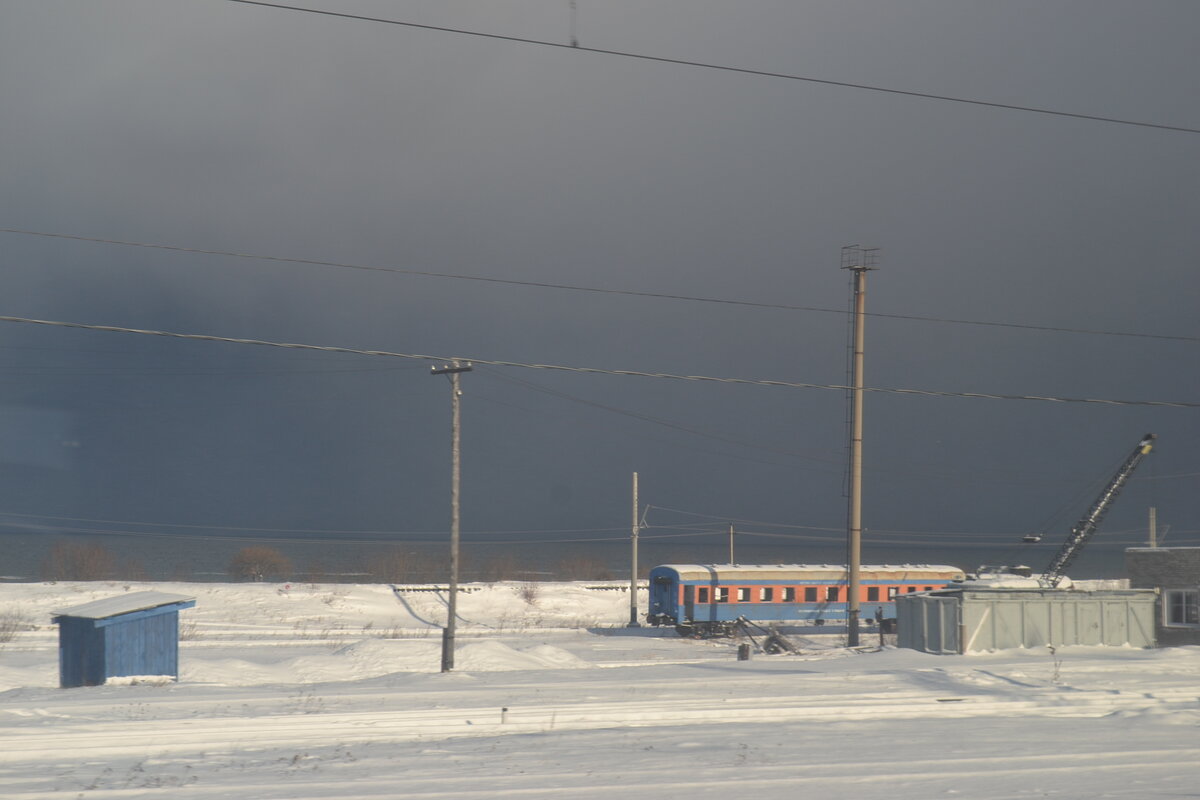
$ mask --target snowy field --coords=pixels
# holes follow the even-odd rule
[[[880,646],[872,633],[858,651],[846,650],[836,635],[793,635],[801,652],[738,661],[735,641],[682,641],[671,631],[626,628],[630,605],[625,591],[588,589],[582,584],[484,584],[461,596],[456,670],[439,673],[444,599],[435,592],[398,592],[382,585],[61,583],[0,585],[0,617],[21,629],[0,648],[0,798],[340,798],[858,798],[1179,798],[1200,796],[1200,649],[1065,648],[966,656],[934,656]],[[195,596],[198,605],[181,613],[180,682],[145,681],[63,690],[58,687],[57,634],[50,611],[141,589]]]

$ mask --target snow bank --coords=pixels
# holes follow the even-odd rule
[[[35,624],[0,646],[0,798],[96,797],[111,800],[173,796],[251,800],[572,798],[606,800],[622,795],[691,799],[741,797],[781,800],[803,794],[873,800],[901,797],[1102,797],[1126,799],[1187,796],[1200,780],[1200,749],[1193,744],[1200,721],[1200,648],[1065,647],[946,657],[890,648],[845,648],[835,634],[798,635],[799,654],[736,659],[736,641],[688,641],[662,629],[628,629],[628,595],[563,584],[473,586],[462,598],[454,672],[440,674],[441,624],[447,606],[437,591],[397,591],[388,586],[225,584],[2,584],[0,611],[19,607]],[[67,690],[57,689],[57,638],[49,610],[144,588],[197,596],[197,607],[181,613],[181,678],[177,684],[148,676]]]

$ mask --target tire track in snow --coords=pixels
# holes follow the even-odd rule
[[[947,755],[935,759],[876,758],[867,772],[854,760],[825,763],[804,762],[703,765],[686,776],[656,767],[623,765],[618,774],[606,774],[603,779],[568,768],[533,774],[459,774],[448,783],[445,773],[424,769],[420,754],[396,762],[393,756],[368,757],[349,767],[334,754],[306,756],[315,766],[349,772],[321,779],[309,774],[301,783],[288,780],[277,754],[214,765],[218,775],[245,772],[261,775],[264,766],[276,766],[277,784],[235,782],[239,792],[260,800],[394,799],[402,786],[404,798],[459,800],[517,797],[570,797],[574,800],[606,800],[634,790],[639,796],[795,798],[797,791],[844,796],[855,787],[885,784],[899,796],[917,796],[933,787],[968,786],[976,778],[994,787],[997,780],[1011,781],[1014,790],[1003,797],[1026,797],[1036,793],[1033,788],[1056,780],[1080,790],[1068,796],[1095,796],[1077,783],[1082,775],[1094,783],[1124,789],[1103,796],[1140,798],[1156,775],[1178,773],[1178,765],[1200,759],[1200,749],[1183,745],[1177,748],[1105,749],[1082,753],[1023,754],[1001,756]],[[186,796],[195,799],[230,797],[230,783],[219,780],[203,780],[186,786]],[[135,789],[98,787],[87,791],[87,797],[103,800],[145,795]],[[187,767],[186,762],[155,761],[154,768],[178,771]],[[30,799],[60,797],[61,793],[21,793]],[[730,785],[737,785],[737,794],[730,794]]]
[[[147,730],[132,729],[123,721],[70,722],[31,729],[0,731],[0,763],[61,758],[61,753],[85,749],[90,756],[193,753],[234,748],[241,751],[283,747],[323,746],[331,742],[354,743],[405,742],[613,728],[649,728],[695,724],[751,724],[791,722],[838,722],[907,719],[938,719],[1019,716],[1048,717],[1101,717],[1118,711],[1199,710],[1194,694],[1179,701],[1102,691],[1033,692],[1018,698],[944,697],[906,693],[898,696],[793,698],[766,697],[552,704],[513,707],[502,723],[497,707],[477,707],[275,715],[271,716],[147,720]]]

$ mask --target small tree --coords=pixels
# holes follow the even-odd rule
[[[57,543],[53,546],[42,565],[43,577],[48,580],[106,580],[115,577],[116,569],[116,560],[111,551],[97,544]]]
[[[268,578],[279,579],[285,578],[291,574],[292,568],[290,560],[276,549],[262,546],[256,546],[240,549],[230,561],[227,570],[233,577],[245,580],[262,581]]]

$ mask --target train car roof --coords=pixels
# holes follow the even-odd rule
[[[709,579],[718,576],[727,579],[741,577],[748,579],[784,578],[799,573],[813,577],[832,577],[843,578],[847,571],[846,565],[814,564],[667,564],[654,567],[652,571],[671,570],[686,580]],[[965,573],[960,568],[950,565],[905,564],[901,565],[861,565],[859,574],[869,578],[882,574],[918,580],[928,578],[963,577]]]

